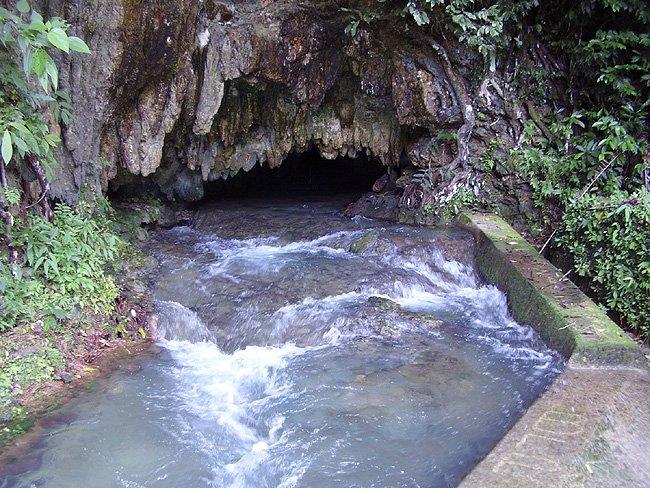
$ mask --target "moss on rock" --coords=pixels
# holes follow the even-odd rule
[[[459,222],[473,231],[477,239],[476,264],[481,274],[487,281],[496,285],[507,294],[512,315],[520,322],[528,324],[535,328],[548,344],[559,351],[574,364],[646,366],[641,349],[592,301],[572,283],[564,278],[561,272],[545,259],[511,227],[501,218],[493,214],[465,213],[459,217]]]
[[[356,254],[360,254],[367,250],[371,245],[377,241],[378,237],[378,233],[375,231],[371,231],[367,233],[356,239],[351,243],[349,248],[350,252]]]

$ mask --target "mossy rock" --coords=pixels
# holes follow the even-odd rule
[[[480,273],[486,281],[495,285],[507,294],[510,310],[517,321],[532,326],[551,347],[559,351],[574,364],[589,365],[622,365],[646,368],[647,363],[640,348],[592,301],[576,286],[564,278],[562,273],[543,257],[509,225],[501,218],[493,214],[465,213],[458,219],[461,224],[473,231],[477,239],[476,263]]]
[[[398,312],[401,311],[399,304],[388,298],[377,296],[370,296],[367,300],[368,304],[374,307],[380,308],[381,310]]]
[[[360,254],[364,252],[370,248],[370,246],[376,242],[379,236],[376,231],[371,231],[353,241],[350,245],[349,251],[355,254]]]
[[[35,423],[35,417],[25,409],[18,407],[11,414],[0,416],[0,449],[11,441],[32,429]]]

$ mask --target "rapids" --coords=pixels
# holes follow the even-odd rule
[[[269,200],[231,203],[216,202],[199,210],[191,225],[155,232],[148,249],[160,264],[150,275],[159,318],[161,352],[133,374],[118,373],[64,407],[31,454],[0,482],[0,488],[23,487],[443,487],[456,485],[486,454],[558,374],[563,365],[559,356],[547,348],[531,328],[517,323],[508,315],[506,298],[498,289],[482,283],[473,268],[473,237],[455,228],[424,229],[342,217],[336,199],[305,202]]]

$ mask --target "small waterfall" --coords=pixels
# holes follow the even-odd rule
[[[439,398],[435,413],[461,419],[477,405],[496,411],[520,411],[531,396],[503,379],[503,368],[526,371],[524,382],[544,384],[557,370],[557,357],[545,348],[530,328],[517,324],[508,314],[506,297],[495,287],[482,285],[470,261],[449,260],[424,232],[405,228],[375,228],[375,222],[355,220],[351,225],[363,227],[330,232],[311,239],[288,240],[282,235],[240,239],[203,233],[198,229],[183,229],[175,242],[196,253],[179,261],[185,269],[192,270],[193,286],[173,292],[172,296],[195,304],[200,314],[172,299],[157,301],[164,347],[173,360],[174,368],[168,371],[178,405],[213,430],[200,452],[218,468],[213,471],[211,482],[218,486],[309,486],[309,469],[328,449],[344,457],[345,448],[335,445],[347,439],[346,415],[363,416],[366,409],[379,415],[370,424],[401,417],[416,407],[418,418],[430,398]],[[368,456],[363,439],[383,430],[355,430],[356,438],[344,441],[355,447],[347,456]],[[328,427],[338,430],[312,442],[309,424],[320,415],[320,429]],[[390,428],[410,442],[419,421]],[[177,434],[185,445],[195,442],[196,432],[187,425]],[[498,400],[495,388],[510,391],[508,401]],[[457,385],[474,400],[465,400]],[[496,417],[484,412],[485,417],[496,423]],[[419,449],[431,449],[427,441]],[[489,428],[483,421],[478,430]],[[473,430],[464,426],[466,436]],[[371,234],[363,226],[373,226]],[[469,343],[473,352],[464,351]]]
[[[193,343],[214,340],[214,335],[207,327],[195,312],[175,301],[166,301],[156,300],[155,305],[158,317],[158,331],[161,338],[168,341],[185,341]]]

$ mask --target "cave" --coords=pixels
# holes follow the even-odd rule
[[[394,177],[398,172],[385,167],[378,159],[359,152],[355,157],[341,156],[330,158],[324,157],[314,146],[305,151],[292,151],[279,166],[272,166],[267,163],[258,163],[248,170],[242,168],[233,175],[220,177],[208,182],[192,176],[197,173],[182,172],[169,186],[161,185],[155,176],[139,177],[128,175],[115,179],[109,188],[108,197],[116,201],[130,200],[146,193],[166,201],[180,201],[189,208],[196,209],[210,202],[258,199],[310,200],[317,198],[334,198],[343,205],[378,196],[372,192],[379,180],[390,173]]]
[[[254,198],[305,198],[335,195],[354,199],[371,190],[374,182],[386,173],[386,169],[379,161],[363,154],[356,158],[346,157],[338,157],[334,159],[326,159],[314,148],[301,153],[291,153],[279,167],[272,168],[264,164],[257,164],[250,171],[241,170],[235,175],[226,179],[221,179],[208,183],[204,187],[204,198],[208,200]]]

